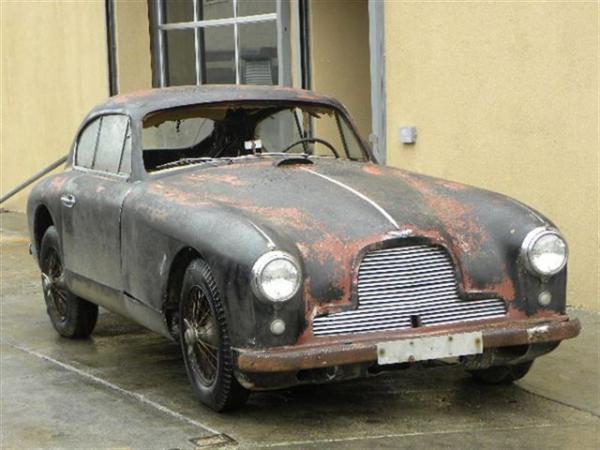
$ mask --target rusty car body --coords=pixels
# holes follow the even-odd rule
[[[29,196],[28,213],[33,253],[41,268],[45,298],[52,324],[65,337],[86,337],[93,331],[98,304],[180,342],[189,377],[202,401],[218,411],[243,405],[249,391],[360,377],[422,361],[451,357],[481,380],[494,383],[509,382],[524,376],[534,359],[554,349],[560,341],[578,335],[580,323],[566,315],[566,246],[554,224],[536,211],[504,195],[377,164],[367,145],[361,140],[346,109],[336,99],[301,90],[264,87],[208,86],[159,89],[111,98],[91,111],[77,133],[65,170],[41,181]],[[188,120],[210,121],[210,132],[195,135],[187,146],[152,151],[144,145],[144,134],[170,122],[171,135],[180,138]],[[291,122],[277,122],[269,139],[291,133],[300,138],[284,151],[269,151],[256,134],[266,119],[284,111]],[[316,135],[327,128],[313,125],[323,117],[332,117],[337,147]],[[547,273],[538,272],[535,263],[550,265]]]

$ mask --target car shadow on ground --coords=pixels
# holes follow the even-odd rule
[[[296,427],[312,427],[332,421],[341,426],[346,420],[385,425],[398,420],[414,422],[435,420],[436,415],[454,415],[463,421],[484,420],[488,416],[497,423],[502,421],[502,416],[518,412],[518,405],[537,400],[517,385],[487,386],[476,382],[459,366],[425,368],[418,365],[408,369],[382,373],[370,378],[328,384],[308,385],[274,391],[253,393],[248,403],[242,410],[223,415],[215,413],[198,402],[188,382],[178,344],[148,331],[136,324],[111,313],[102,313],[92,341],[76,343],[79,361],[96,367],[122,387],[151,393],[161,401],[173,404],[195,418],[215,418],[221,423],[224,417],[234,421],[256,422],[292,420]]]

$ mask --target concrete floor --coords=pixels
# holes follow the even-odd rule
[[[0,314],[1,448],[118,448],[161,449],[222,448],[344,448],[358,449],[409,448],[600,449],[600,386],[599,335],[600,315],[579,310],[569,311],[584,322],[581,337],[564,343],[553,353],[540,359],[527,377],[513,386],[486,387],[473,383],[460,368],[411,369],[366,380],[253,395],[247,407],[233,414],[219,415],[197,403],[187,380],[177,345],[113,314],[102,311],[92,340],[70,341],[57,337],[46,316],[37,269],[28,253],[25,220],[22,214],[2,213],[1,218],[1,309]]]

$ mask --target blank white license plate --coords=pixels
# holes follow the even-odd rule
[[[386,342],[377,344],[378,362],[380,365],[448,358],[468,355],[479,354],[483,352],[483,343],[482,332],[469,332],[442,336],[426,337]]]

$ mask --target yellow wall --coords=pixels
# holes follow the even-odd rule
[[[144,89],[152,88],[152,79],[148,4],[147,0],[116,0],[115,5],[115,21],[117,56],[117,66],[119,93],[124,93]]]
[[[359,130],[366,140],[371,132],[370,75],[368,4],[367,0],[318,0],[310,2],[310,21],[312,76],[312,90],[336,97],[348,107],[357,123]]]
[[[2,39],[1,80],[2,95],[0,185],[0,190],[3,194],[31,175],[67,153],[75,132],[83,117],[89,109],[108,95],[107,60],[104,2],[40,2],[36,1],[6,2],[2,1],[0,26]],[[13,210],[24,210],[28,189],[8,201],[1,207]]]
[[[598,237],[599,153],[598,130],[598,4],[594,2],[493,2],[445,3],[387,2],[385,8],[386,21],[387,155],[389,164],[483,187],[510,195],[534,207],[554,220],[566,236],[570,245],[569,303],[600,309],[598,269],[599,244]],[[400,125],[417,125],[419,142],[413,146],[398,145],[397,132]]]

